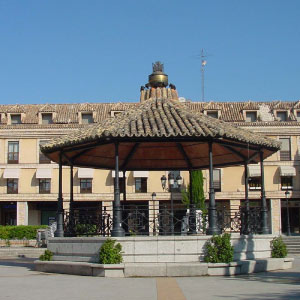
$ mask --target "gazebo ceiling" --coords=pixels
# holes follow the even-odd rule
[[[183,170],[207,168],[209,163],[208,156],[208,142],[213,142],[213,158],[214,166],[218,167],[243,164],[246,160],[250,162],[259,162],[258,152],[263,151],[264,159],[280,149],[280,143],[274,140],[258,134],[190,110],[184,104],[172,99],[170,89],[162,88],[156,88],[151,91],[152,98],[140,104],[136,109],[127,111],[114,118],[109,118],[100,124],[90,125],[67,136],[60,137],[41,147],[43,153],[55,162],[59,162],[59,153],[63,151],[63,164],[96,168],[115,169],[115,142],[119,142],[119,158],[120,170]]]

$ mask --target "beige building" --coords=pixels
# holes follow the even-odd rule
[[[121,112],[135,107],[139,103],[84,103],[80,104],[10,105],[0,106],[0,220],[0,225],[34,225],[51,223],[55,218],[58,190],[58,165],[49,161],[38,149],[41,144],[54,137],[68,134],[78,128],[110,118]],[[300,102],[212,102],[206,103],[185,101],[184,97],[178,99],[191,109],[225,121],[281,141],[282,149],[265,160],[265,187],[269,211],[269,224],[273,233],[277,234],[286,231],[286,192],[288,190],[291,231],[299,234],[300,221]],[[96,170],[80,168],[74,168],[74,208],[86,207],[97,208],[110,207],[113,199],[114,172],[106,170]],[[154,205],[151,193],[156,192],[156,200],[165,203],[170,203],[171,194],[162,189],[160,178],[168,173],[159,171],[151,172],[126,171],[126,180],[121,179],[121,185],[126,184],[126,202],[145,207]],[[219,169],[214,170],[214,181],[217,205],[232,208],[240,206],[245,196],[244,189],[244,166]],[[260,168],[256,165],[249,165],[249,197],[251,206],[260,205]],[[63,193],[65,210],[69,210],[70,188],[70,167],[63,167]],[[208,199],[208,171],[204,170],[206,199]],[[188,172],[180,172],[185,186],[188,184]],[[175,203],[181,201],[181,194],[176,192],[173,196]],[[145,100],[141,91],[141,101]]]

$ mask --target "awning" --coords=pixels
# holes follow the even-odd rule
[[[136,178],[142,177],[144,178],[148,178],[149,176],[149,171],[134,171],[133,173],[133,177]]]
[[[119,178],[123,178],[123,171],[119,171]],[[115,178],[115,171],[112,171],[112,177]],[[128,173],[129,172],[126,172],[125,176],[126,174],[126,178]]]
[[[17,180],[20,176],[20,169],[14,168],[8,168],[4,170],[3,178],[14,179],[16,178]]]
[[[291,166],[281,166],[279,167],[280,171],[280,176],[296,176],[296,171],[295,167]]]
[[[90,168],[78,168],[78,178],[93,178],[94,174],[94,169]]]
[[[52,178],[52,169],[50,168],[38,168],[36,171],[36,178],[39,179],[47,179]]]
[[[259,177],[261,176],[261,172],[260,165],[249,165],[248,168],[248,177]]]

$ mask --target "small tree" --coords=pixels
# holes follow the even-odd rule
[[[202,170],[194,170],[196,171],[192,171],[191,177],[192,181],[192,187],[193,201],[196,207],[196,209],[200,209],[202,212],[206,213],[207,210],[205,205],[204,186],[203,175]],[[188,185],[187,188],[182,190],[182,201],[188,208],[190,205],[190,185]]]

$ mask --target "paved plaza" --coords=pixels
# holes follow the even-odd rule
[[[62,299],[83,300],[99,300],[103,299],[120,300],[124,300],[128,299],[133,300],[167,300],[232,299],[300,299],[300,258],[295,258],[293,269],[287,270],[256,274],[244,276],[226,277],[204,277],[182,278],[128,278],[116,279],[78,276],[43,273],[37,272],[33,270],[32,260],[26,259],[16,260],[0,259],[0,299],[23,300],[23,299],[38,300],[58,300]]]

